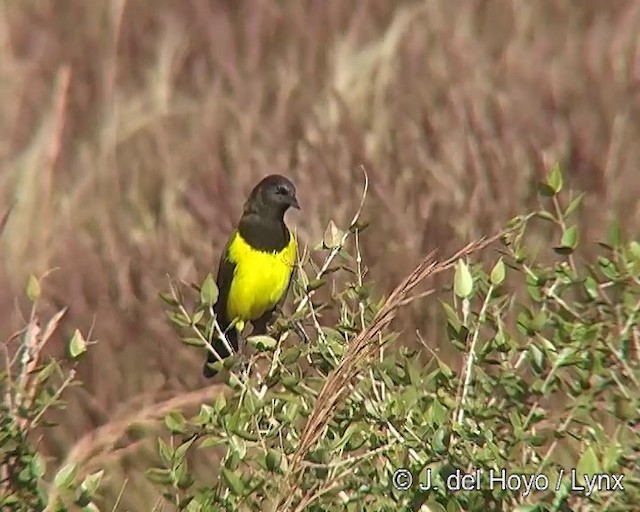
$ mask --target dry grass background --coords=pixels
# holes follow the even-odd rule
[[[144,428],[130,428],[124,437],[113,427],[173,396],[194,403],[218,392],[200,377],[202,354],[181,345],[165,319],[156,293],[167,288],[166,274],[196,280],[212,269],[228,229],[235,221],[251,184],[268,171],[289,174],[298,185],[303,212],[292,217],[303,240],[316,243],[330,219],[345,225],[360,201],[361,163],[366,164],[372,184],[364,215],[374,225],[363,238],[363,252],[380,293],[387,292],[433,247],[448,254],[471,239],[495,232],[512,216],[536,204],[535,185],[554,159],[565,163],[570,187],[589,193],[581,220],[587,248],[615,217],[637,235],[640,218],[640,4],[634,0],[520,2],[516,0],[422,1],[354,0],[213,0],[3,1],[0,10],[0,216],[14,204],[0,240],[0,338],[7,339],[23,322],[22,290],[26,275],[56,268],[43,285],[50,310],[67,306],[67,329],[78,326],[98,341],[77,370],[83,385],[68,392],[69,405],[56,428],[46,432],[42,442],[55,460],[64,459],[82,434],[90,434],[76,451],[109,468],[108,505],[128,477],[121,509],[150,510],[149,490],[140,471],[145,459]],[[431,311],[424,304],[403,322],[424,328],[432,344],[440,346],[437,325],[425,322]],[[91,441],[102,434],[111,441],[92,454]],[[61,353],[62,339],[50,350]]]

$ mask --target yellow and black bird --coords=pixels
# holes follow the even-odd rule
[[[238,351],[238,335],[243,329],[247,321],[253,324],[253,334],[264,334],[276,310],[284,301],[289,289],[297,255],[297,244],[294,236],[284,222],[284,215],[290,207],[300,209],[293,183],[283,176],[274,174],[264,178],[252,190],[245,204],[238,226],[232,233],[220,258],[217,279],[219,296],[214,308],[217,320],[234,350]],[[203,369],[204,377],[212,377],[217,373],[210,365],[218,360],[210,351]],[[217,339],[211,344],[223,360],[230,355],[222,340]]]

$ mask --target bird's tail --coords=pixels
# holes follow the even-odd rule
[[[203,375],[207,378],[212,378],[218,373],[208,365],[218,362],[218,360],[213,353],[207,350],[207,360],[203,368]],[[218,338],[212,342],[212,346],[218,355],[223,359],[228,358],[230,354],[223,341]],[[236,352],[238,351],[238,336],[236,328],[232,328],[227,331],[226,336],[227,340]]]

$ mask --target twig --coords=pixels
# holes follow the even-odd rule
[[[71,369],[67,377],[63,382],[58,388],[54,394],[49,400],[48,402],[39,412],[33,419],[30,424],[30,429],[33,430],[37,425],[39,421],[52,404],[56,403],[59,399],[64,390],[65,390],[74,379],[76,374],[76,369]]]
[[[12,211],[15,206],[15,201],[11,203],[9,207],[0,220],[0,234],[1,236],[3,232],[9,219],[10,215]]]
[[[464,408],[469,392],[471,385],[473,366],[476,357],[475,350],[479,335],[480,327],[479,322],[475,328],[474,333],[467,357],[465,372],[465,377],[458,411],[457,420],[458,424],[462,424],[464,417]],[[486,312],[491,296],[493,292],[494,286],[490,285],[486,296],[479,314],[479,318],[483,318]]]
[[[350,223],[348,228],[343,234],[340,240],[332,250],[317,273],[315,279],[320,279],[325,274],[332,262],[343,247],[350,234],[350,232],[357,224],[360,218],[368,191],[369,183],[368,175],[364,166],[361,166],[364,176],[364,187],[359,206]],[[296,309],[296,313],[300,312],[315,293],[315,290],[311,290],[302,299]]]

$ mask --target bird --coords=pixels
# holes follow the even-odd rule
[[[243,211],[236,228],[232,231],[220,257],[216,281],[219,293],[213,309],[217,321],[233,350],[238,351],[238,338],[248,321],[253,325],[253,334],[265,334],[274,314],[282,305],[289,291],[297,256],[297,242],[295,236],[285,223],[284,216],[289,208],[300,209],[294,184],[287,178],[278,174],[272,174],[265,177],[253,188],[244,204]],[[218,372],[209,365],[219,360],[209,350],[202,374],[208,378],[214,377]],[[231,355],[219,335],[211,344],[222,360]]]

